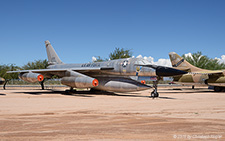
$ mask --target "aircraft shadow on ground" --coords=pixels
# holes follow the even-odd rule
[[[195,90],[189,89],[166,89],[169,91],[165,92],[160,92],[163,93],[169,93],[174,94],[178,93],[187,94],[198,94],[196,93],[200,94],[204,93],[205,94],[214,92],[212,93],[222,93],[220,92],[216,92],[208,90],[210,91],[208,91],[204,89],[203,90],[199,89],[193,89]],[[186,92],[182,90],[189,90],[191,91],[186,91]]]
[[[51,90],[49,91],[45,91],[31,92],[14,92],[17,93],[23,94],[36,95],[41,95],[45,94],[49,95],[54,94],[58,94],[72,96],[76,96],[87,97],[91,97],[93,96],[89,96],[84,93],[88,93],[84,91],[82,95],[79,94],[79,95],[74,94],[63,91],[59,91]]]
[[[52,94],[59,94],[68,96],[85,97],[93,97],[99,95],[111,96],[126,97],[134,97],[147,98],[151,98],[150,96],[146,96],[138,95],[138,93],[127,93],[125,94],[121,93],[105,92],[106,91],[100,92],[84,91],[75,91],[71,92],[61,91],[50,90],[52,91],[46,91],[30,92],[16,92],[14,93],[26,94],[35,95]],[[157,98],[162,99],[175,99],[177,98],[165,97],[161,97],[161,96]]]

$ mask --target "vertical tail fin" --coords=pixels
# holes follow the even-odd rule
[[[45,41],[46,48],[48,59],[48,63],[51,65],[59,64],[63,64],[63,63],[60,59],[52,46],[48,40]]]
[[[174,52],[170,52],[169,55],[172,66],[175,67],[185,69],[190,70],[190,72],[201,71],[204,69],[201,69],[192,65],[188,62],[185,60],[180,56]]]

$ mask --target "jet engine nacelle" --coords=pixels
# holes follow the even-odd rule
[[[79,77],[64,77],[61,79],[61,83],[64,85],[65,85],[75,88],[90,88],[97,87],[99,83],[97,79],[89,77],[90,76],[81,76]]]
[[[27,82],[35,83],[36,82],[40,82],[44,80],[44,76],[40,74],[36,73],[28,72],[30,73],[23,73],[19,74],[19,78],[22,80],[26,81]]]
[[[146,85],[142,83],[131,79],[123,78],[98,78],[100,83],[98,87],[94,88],[95,89],[106,91],[117,92],[127,92],[138,91],[145,90],[151,88],[151,86]]]

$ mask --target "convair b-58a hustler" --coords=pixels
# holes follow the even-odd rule
[[[43,82],[44,78],[50,78],[54,75],[58,76],[61,80],[62,84],[70,87],[71,89],[76,88],[91,88],[91,90],[99,90],[113,92],[128,92],[145,90],[153,87],[145,84],[145,81],[138,81],[138,78],[142,76],[155,77],[159,78],[153,84],[154,89],[150,96],[154,97],[158,97],[157,86],[158,81],[160,77],[168,76],[181,75],[187,72],[167,67],[152,65],[147,61],[141,58],[130,58],[114,60],[107,61],[103,62],[99,62],[79,64],[64,64],[60,59],[53,48],[49,41],[45,41],[49,65],[47,69],[31,70],[10,71],[7,73],[14,73],[19,72],[19,78],[25,81],[30,82]]]
[[[214,87],[214,91],[218,92],[221,91],[225,91],[225,70],[207,70],[196,67],[192,65],[185,60],[177,54],[175,52],[171,52],[170,54],[169,52],[169,56],[173,67],[178,69],[181,70],[189,72],[189,73],[182,75],[174,77],[174,81],[178,83],[184,84],[197,85],[205,85],[212,86]]]

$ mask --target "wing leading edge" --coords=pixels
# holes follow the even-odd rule
[[[72,71],[78,71],[83,72],[81,71],[90,72],[94,72],[104,70],[108,71],[106,70],[112,70],[115,68],[109,67],[102,67],[94,68],[90,67],[86,67],[84,68],[73,68],[57,69],[43,69],[29,70],[25,70],[11,71],[7,71],[7,73],[25,73],[29,72],[38,73],[44,73],[59,72],[64,72],[69,70]]]

